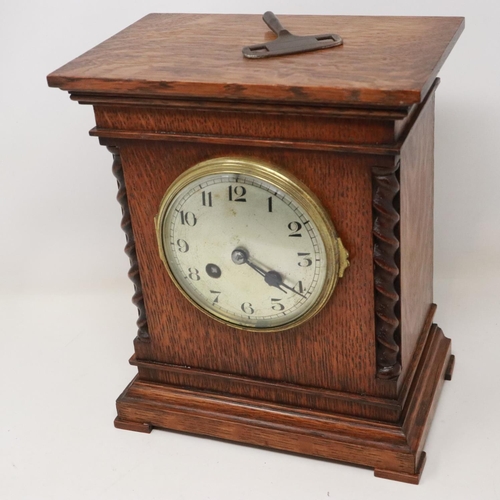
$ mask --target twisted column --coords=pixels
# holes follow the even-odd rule
[[[395,285],[400,271],[396,261],[396,254],[399,248],[399,240],[396,232],[400,217],[394,205],[394,200],[399,191],[399,184],[396,174],[400,164],[398,164],[392,169],[381,167],[372,167],[373,243],[375,299],[375,317],[377,376],[386,379],[397,378],[401,372],[401,367],[399,354],[400,350],[399,340],[396,336],[399,326],[398,312],[399,295]]]
[[[113,154],[113,160],[112,171],[117,180],[118,188],[117,200],[120,204],[122,211],[121,227],[125,233],[127,242],[124,251],[129,258],[131,266],[128,275],[134,285],[135,292],[131,300],[138,309],[139,316],[137,321],[138,331],[137,335],[140,341],[148,341],[150,340],[142,290],[142,285],[139,272],[134,235],[132,230],[132,226],[121,160],[118,147],[106,147]]]

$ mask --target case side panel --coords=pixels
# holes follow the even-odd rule
[[[431,95],[403,146],[401,151],[400,188],[400,279],[401,301],[401,359],[403,375],[400,379],[401,383],[408,373],[413,356],[419,356],[418,345],[423,343],[419,336],[427,331],[423,327],[430,310],[433,306],[433,198],[434,144],[434,110],[435,96]]]

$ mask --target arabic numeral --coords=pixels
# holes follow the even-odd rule
[[[178,239],[176,243],[177,243],[178,251],[181,253],[185,253],[189,251],[189,247],[188,243],[184,240],[182,239]]]
[[[294,290],[300,294],[303,294],[304,290],[302,281],[298,281],[298,283],[293,287],[293,291]]]
[[[229,191],[229,201],[242,202],[246,202],[246,200],[244,197],[246,194],[246,188],[243,186],[237,186],[233,187],[231,184],[228,189]]]
[[[285,307],[282,303],[279,303],[282,299],[271,298],[272,305],[272,309],[276,311],[282,311],[286,308]]]
[[[250,315],[255,313],[255,311],[253,308],[251,303],[247,302],[246,302],[242,304],[241,307],[242,310],[245,314]]]
[[[209,290],[211,291],[209,292],[215,295],[214,301],[213,299],[212,305],[213,305],[219,302],[219,297],[221,293],[220,291]]]
[[[183,225],[187,225],[193,227],[197,224],[197,219],[194,213],[190,212],[188,212],[180,211],[181,223]]]
[[[302,237],[302,234],[300,234],[300,230],[302,229],[302,224],[296,221],[295,221],[288,223],[288,228],[291,232],[291,234],[289,234],[289,237]]]
[[[303,267],[308,267],[312,265],[312,259],[308,258],[303,258],[302,260],[298,262],[298,266]],[[310,253],[305,253],[299,252],[297,255],[300,257],[305,257],[310,256]]]
[[[189,273],[188,276],[191,280],[195,281],[199,281],[200,279],[199,271],[195,268],[188,268]]]
[[[205,193],[207,192],[203,191],[202,192],[202,205],[205,206],[212,207],[212,192]]]

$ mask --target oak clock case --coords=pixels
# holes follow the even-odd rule
[[[93,106],[97,126],[89,132],[111,151],[131,266],[129,274],[134,286],[133,301],[139,312],[132,364],[138,373],[117,399],[116,428],[150,433],[152,429],[173,430],[370,467],[376,476],[418,484],[426,461],[424,446],[445,379],[451,379],[454,363],[450,341],[434,322],[436,306],[433,302],[433,238],[434,110],[439,71],[464,28],[463,17],[278,16],[292,34],[337,33],[344,42],[337,47],[278,58],[246,59],[241,49],[267,39],[270,33],[258,15],[151,14],[49,75],[49,85],[68,91],[76,102]]]
[[[218,158],[196,165],[180,176],[166,192],[155,220],[160,255],[167,270],[179,289],[190,302],[211,317],[236,328],[259,331],[277,331],[296,327],[319,312],[331,296],[337,282],[348,265],[347,254],[328,214],[311,191],[297,179],[282,169],[250,159]]]

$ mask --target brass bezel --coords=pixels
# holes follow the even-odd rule
[[[319,200],[310,189],[294,176],[283,169],[262,161],[247,158],[229,157],[221,157],[208,160],[197,164],[185,171],[172,183],[163,196],[155,222],[156,233],[160,257],[170,277],[185,298],[198,309],[217,321],[240,330],[260,332],[271,332],[282,331],[294,328],[307,321],[315,315],[324,307],[331,296],[339,278],[343,276],[344,271],[349,265],[348,254],[336,232],[333,222]],[[241,325],[217,315],[205,309],[192,298],[179,284],[172,271],[166,256],[162,234],[163,221],[170,205],[180,191],[193,182],[213,174],[238,174],[250,176],[269,183],[288,194],[292,198],[305,210],[316,226],[325,247],[326,263],[326,275],[324,285],[314,304],[303,315],[288,323],[273,327],[260,328]]]

